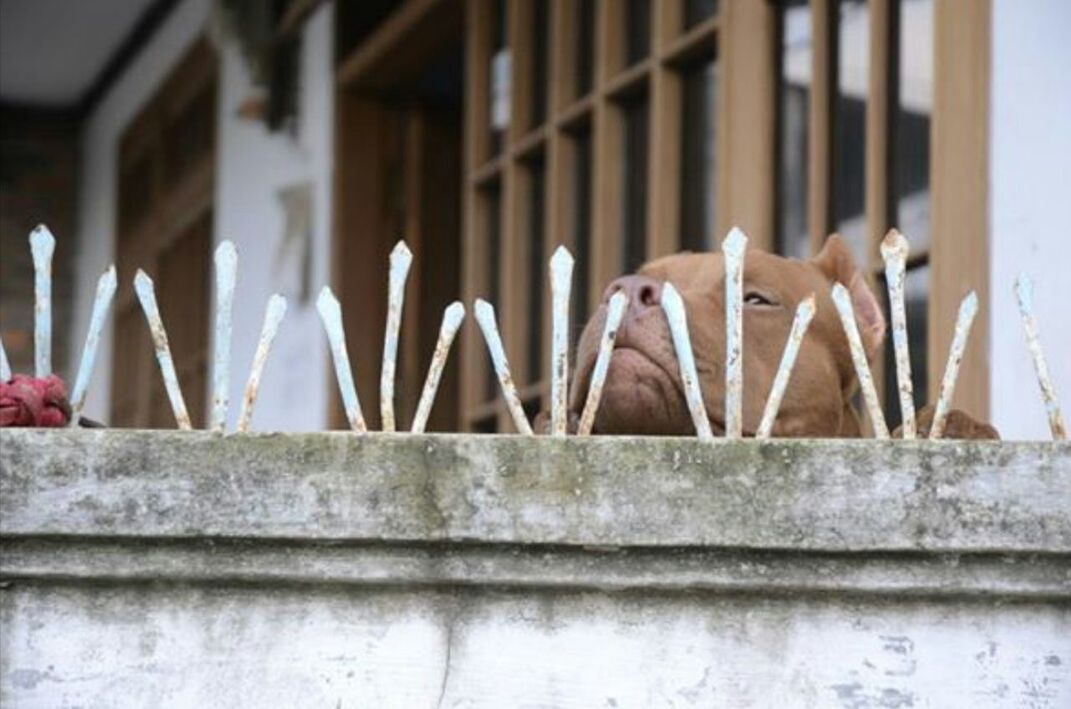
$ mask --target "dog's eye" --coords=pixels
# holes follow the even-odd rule
[[[772,306],[775,304],[771,300],[761,293],[754,291],[750,291],[745,294],[744,301],[745,305],[760,306]]]

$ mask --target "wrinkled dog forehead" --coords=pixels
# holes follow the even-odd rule
[[[754,249],[748,251],[744,263],[744,285],[756,287],[778,294],[788,304],[795,304],[813,292],[820,293],[829,291],[829,282],[811,262],[787,258]],[[723,294],[725,273],[724,255],[720,252],[703,253],[680,253],[656,259],[642,266],[638,273],[663,281],[669,281],[683,294],[705,294],[720,300]]]
[[[642,266],[637,273],[664,281],[669,281],[681,292],[696,292],[706,290],[713,290],[723,287],[725,274],[724,257],[720,252],[698,253],[684,252],[656,259]]]

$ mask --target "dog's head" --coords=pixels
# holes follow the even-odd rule
[[[830,295],[833,283],[840,282],[849,288],[864,347],[871,358],[880,350],[886,327],[881,309],[843,240],[833,235],[816,258],[806,261],[784,258],[758,250],[747,251],[744,270],[743,375],[743,422],[745,434],[752,434],[758,426],[799,303],[814,292],[817,309],[801,349],[774,428],[776,436],[859,436],[859,423],[849,403],[857,385],[847,340]],[[660,301],[663,283],[672,283],[684,299],[697,369],[707,411],[715,432],[724,432],[726,335],[725,318],[725,271],[722,253],[681,253],[647,263],[637,273],[614,280],[606,291],[602,303],[584,329],[579,342],[570,407],[576,413],[582,409],[606,316],[606,303],[616,291],[626,291],[630,302],[617,333],[616,343],[595,424],[595,432],[613,434],[688,435],[695,433],[683,391],[677,359]]]

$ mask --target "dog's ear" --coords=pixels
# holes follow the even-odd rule
[[[880,305],[867,283],[862,273],[856,266],[850,249],[839,235],[833,234],[826,241],[821,251],[812,261],[831,282],[840,282],[849,290],[857,323],[868,359],[872,359],[879,350],[886,332],[886,322]]]

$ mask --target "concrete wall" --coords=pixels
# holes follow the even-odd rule
[[[7,706],[456,706],[1067,707],[1071,695],[1071,445],[972,442],[877,444],[865,441],[699,442],[694,439],[593,439],[325,434],[216,437],[206,433],[4,430],[0,452],[0,699]]]
[[[232,419],[236,414],[268,296],[278,288],[288,293],[294,277],[276,265],[283,228],[283,210],[277,194],[283,186],[309,181],[314,195],[311,282],[313,292],[326,281],[329,254],[331,165],[333,133],[333,3],[325,3],[305,23],[300,64],[300,125],[295,135],[268,132],[262,123],[240,118],[235,111],[250,94],[251,85],[247,68],[233,43],[220,47],[218,138],[218,165],[216,179],[215,242],[228,238],[235,241],[241,258],[235,313],[232,384]],[[119,139],[126,128],[193,41],[210,28],[211,14],[209,0],[182,0],[87,120],[82,134],[82,162],[74,331],[79,342],[85,333],[97,277],[115,257],[117,165]],[[312,304],[290,298],[290,309],[264,376],[255,424],[275,430],[316,429],[327,427],[328,355]],[[86,410],[87,416],[108,420],[112,330],[108,324]],[[59,250],[76,248],[70,239],[59,241]]]
[[[1057,391],[1061,395],[1066,416],[1071,405],[1071,323],[1068,276],[1071,254],[1068,166],[1071,162],[1071,47],[1071,4],[1063,0],[993,0],[990,148],[990,382],[992,423],[1009,439],[1050,437],[1030,358],[1024,343],[1022,326],[1012,289],[1016,274],[1025,271],[1035,278],[1038,325]]]

